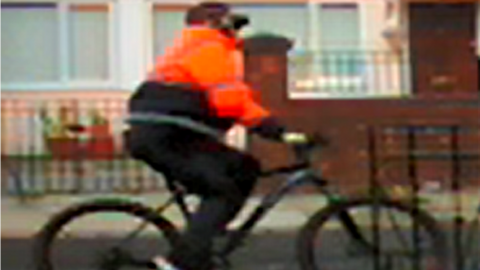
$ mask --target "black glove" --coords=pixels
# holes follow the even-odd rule
[[[253,127],[249,128],[250,133],[251,132],[256,133],[265,138],[274,140],[279,141],[283,141],[282,138],[283,133],[284,134],[285,130],[284,126],[280,124],[278,120],[272,117],[269,117],[260,122],[259,124]]]

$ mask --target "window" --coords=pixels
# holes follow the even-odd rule
[[[359,13],[356,4],[323,4],[319,6],[319,14],[317,21],[320,27],[320,48],[324,51],[350,51],[359,49],[360,41]]]
[[[108,11],[107,6],[98,5],[93,6],[71,5],[68,19],[69,29],[69,37],[70,41],[69,54],[71,58],[69,74],[69,77],[75,80],[106,80],[109,78],[108,61]]]
[[[170,46],[176,35],[180,32],[184,25],[184,17],[188,6],[184,6],[154,5],[153,12],[153,34],[154,42],[153,54],[154,58],[158,57],[159,55],[163,54],[167,46]]]
[[[57,87],[65,88],[69,85],[81,84],[99,87],[99,83],[107,82],[112,79],[112,73],[109,54],[111,50],[110,7],[105,3],[96,3],[90,4],[50,2],[2,2],[1,6],[2,34],[2,89],[40,89],[44,88],[53,89]]]
[[[307,20],[302,20],[296,23],[290,23],[295,18],[306,18],[308,9],[305,5],[277,5],[255,4],[250,4],[246,5],[233,5],[234,12],[246,14],[250,17],[251,23],[242,33],[246,36],[264,33],[271,33],[285,36],[293,40],[295,49],[306,49],[308,33]],[[166,47],[172,42],[175,37],[183,27],[185,13],[189,6],[187,5],[170,5],[158,4],[153,6],[153,35],[154,39],[153,50],[155,57],[163,53]],[[291,20],[285,20],[285,18],[291,18]]]
[[[356,75],[360,72],[357,58],[360,43],[359,26],[359,15],[356,5],[321,5],[319,14],[318,23],[320,27],[320,61],[322,74],[327,76],[330,75],[338,76],[347,75]]]
[[[57,28],[57,21],[56,6],[53,4],[6,4],[2,3],[2,19],[2,82],[48,82],[60,80],[60,64],[58,52],[59,50],[59,32]]]
[[[310,94],[327,97],[336,96],[347,96],[353,94],[358,94],[364,92],[362,73],[363,64],[365,55],[361,52],[360,45],[360,17],[357,5],[353,4],[322,4],[317,6],[312,10],[313,18],[311,19],[312,27],[312,31],[311,35],[315,38],[309,51],[300,53],[293,54],[291,58],[289,80],[290,82],[291,94]]]
[[[275,34],[287,37],[293,41],[293,50],[305,50],[308,45],[308,9],[306,5],[282,5],[252,4],[250,5],[237,5],[233,7],[234,12],[242,13],[248,15],[250,19],[251,24],[244,29],[242,33],[246,36],[265,33]]]

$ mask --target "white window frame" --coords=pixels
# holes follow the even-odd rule
[[[366,18],[362,4],[362,3],[354,1],[344,1],[342,2],[330,0],[332,1],[313,2],[311,0],[308,4],[308,19],[310,39],[308,46],[308,53],[313,53],[313,61],[318,61],[318,54],[321,50],[320,46],[321,42],[321,34],[319,29],[318,18],[321,16],[319,12],[322,5],[341,5],[346,4],[355,6],[359,16],[359,32],[360,40],[359,49],[361,52],[364,48],[363,40],[364,41]],[[355,94],[347,95],[343,93],[333,93],[309,91],[296,91],[293,89],[289,89],[295,84],[289,81],[288,84],[289,88],[287,91],[288,98],[293,100],[298,99],[329,99],[333,98],[344,99],[373,97],[380,96],[376,93],[365,92],[360,94]],[[336,83],[337,79],[342,78],[342,82],[348,80],[353,84],[361,87],[365,82],[362,74],[357,75],[347,76],[334,76],[324,77],[297,83],[306,85],[310,84],[315,85],[321,84],[326,85],[330,85]],[[321,75],[320,71],[311,70],[311,73]]]
[[[45,0],[44,3],[51,3],[56,4],[58,36],[58,42],[60,50],[59,65],[60,75],[59,73],[60,80],[49,82],[29,82],[1,83],[2,90],[22,91],[43,90],[41,91],[76,90],[106,90],[118,87],[118,67],[116,57],[118,49],[116,45],[117,34],[115,4],[115,0]],[[108,7],[107,18],[107,24],[109,36],[107,41],[108,51],[108,79],[104,80],[87,80],[69,79],[70,64],[70,57],[69,52],[70,42],[68,30],[68,17],[70,5],[91,5],[93,4],[105,5]],[[37,1],[31,0],[23,1],[2,1],[2,4],[15,3],[34,3]]]
[[[167,8],[173,6],[194,6],[199,1],[195,0],[147,0],[146,5],[147,10],[146,11],[146,18],[147,32],[148,33],[146,40],[146,56],[148,67],[148,72],[154,67],[157,56],[155,52],[154,43],[155,36],[154,29],[154,20],[155,20],[154,16],[155,8],[163,6]]]

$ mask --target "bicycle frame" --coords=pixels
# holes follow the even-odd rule
[[[306,165],[294,165],[290,167],[280,168],[263,173],[263,177],[277,174],[288,173],[285,182],[280,187],[264,196],[258,205],[252,211],[245,221],[232,231],[227,240],[224,246],[220,249],[216,255],[221,259],[228,257],[242,242],[250,233],[257,223],[275,206],[281,201],[284,196],[300,186],[309,185],[316,186],[320,192],[326,199],[327,205],[341,202],[346,198],[328,187],[329,180],[321,177],[321,173]],[[348,212],[341,212],[338,216],[340,221],[352,238],[356,240],[361,244],[365,244],[365,240],[354,221]]]
[[[273,208],[281,201],[284,196],[290,193],[295,189],[301,186],[310,185],[316,186],[320,192],[326,199],[327,204],[334,204],[342,201],[345,198],[337,192],[329,188],[329,181],[321,177],[321,173],[310,167],[308,163],[300,164],[277,168],[263,173],[260,178],[285,174],[285,180],[281,186],[262,197],[260,202],[247,217],[245,221],[234,229],[230,231],[224,243],[219,249],[215,250],[214,257],[221,263],[227,264],[227,257],[241,245],[244,239],[248,237],[255,225]],[[186,221],[190,218],[191,214],[185,201],[186,191],[168,181],[167,186],[173,195],[166,202],[155,209],[159,215],[173,204],[177,204]],[[338,214],[339,219],[351,236],[362,244],[365,240],[348,212]],[[126,236],[118,245],[122,245],[132,239],[146,227],[147,223],[141,223],[139,227]]]
[[[328,189],[328,180],[324,179],[319,176],[319,172],[315,172],[313,169],[306,165],[293,165],[288,167],[283,167],[275,169],[262,173],[261,178],[283,174],[287,174],[286,179],[280,187],[264,196],[259,204],[255,208],[243,223],[233,230],[229,236],[225,245],[217,255],[222,258],[226,257],[235,250],[248,235],[255,226],[284,196],[300,186],[309,185],[317,186],[322,194],[326,197],[328,203],[333,203],[338,200],[339,196],[334,192]],[[191,215],[190,211],[185,200],[187,192],[183,189],[167,181],[167,186],[173,195],[167,201],[156,208],[155,211],[159,215],[173,204],[177,204],[186,221],[188,221]],[[119,244],[120,246],[128,242],[135,237],[148,225],[144,222],[126,236]]]
[[[280,202],[285,195],[290,193],[293,190],[304,185],[313,185],[318,187],[322,194],[326,196],[328,202],[333,201],[334,195],[327,187],[328,181],[322,178],[311,168],[299,168],[292,167],[277,169],[264,173],[264,176],[275,175],[289,170],[294,171],[288,175],[284,183],[276,190],[269,193],[262,198],[260,202],[248,216],[246,220],[231,232],[226,243],[217,255],[221,257],[226,257],[235,250],[250,233],[257,223],[275,206]]]
[[[220,249],[215,251],[213,259],[218,259],[220,263],[227,264],[227,258],[242,242],[247,237],[258,222],[275,206],[281,201],[284,196],[300,186],[309,185],[316,186],[329,205],[343,201],[344,197],[329,188],[328,181],[321,176],[321,171],[311,168],[310,155],[313,146],[295,148],[295,153],[297,157],[298,163],[285,167],[278,168],[264,172],[259,177],[264,178],[271,176],[286,175],[285,180],[280,187],[272,191],[263,197],[260,202],[252,211],[243,223],[238,226],[227,235],[226,242]],[[190,219],[191,213],[185,200],[187,193],[185,189],[180,185],[167,181],[167,187],[173,195],[168,201],[154,209],[160,216],[164,210],[174,204],[177,204],[186,221]],[[363,243],[364,239],[350,215],[346,212],[341,212],[338,217],[341,222],[353,238]],[[146,227],[146,224],[140,224],[138,228],[126,236],[120,243],[120,246],[133,238]]]

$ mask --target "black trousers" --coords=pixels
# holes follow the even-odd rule
[[[189,192],[197,194],[202,198],[198,209],[187,226],[185,231],[179,242],[173,249],[169,257],[170,261],[176,266],[183,270],[208,270],[212,267],[210,259],[212,250],[213,240],[237,214],[252,191],[260,171],[259,163],[251,156],[228,147],[210,138],[188,130],[173,126],[158,126],[138,125],[131,128],[128,146],[133,156],[146,162],[154,169],[164,174],[169,181],[178,181],[186,187]]]

